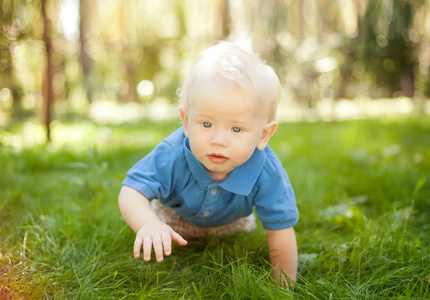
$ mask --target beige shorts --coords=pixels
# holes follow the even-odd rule
[[[160,220],[168,225],[185,239],[192,240],[208,235],[214,234],[215,235],[230,235],[237,232],[250,232],[256,228],[256,222],[254,213],[246,217],[241,218],[230,224],[222,226],[206,228],[200,227],[193,224],[184,219],[170,207],[164,207],[158,200],[153,200],[151,203],[151,207],[158,216]]]

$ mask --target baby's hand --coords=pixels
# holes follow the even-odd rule
[[[139,230],[136,235],[136,239],[134,245],[134,257],[139,258],[140,254],[140,250],[143,246],[143,259],[146,261],[150,261],[151,257],[151,252],[153,246],[154,250],[157,262],[163,262],[163,248],[164,250],[164,254],[168,257],[171,253],[171,245],[172,241],[182,246],[187,245],[187,241],[184,239],[169,226],[161,221],[152,221],[147,224],[143,225]]]

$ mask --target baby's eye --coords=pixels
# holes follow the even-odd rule
[[[204,122],[202,123],[203,127],[208,128],[212,127],[211,126],[211,123],[209,122]]]
[[[237,133],[241,132],[242,129],[238,127],[233,127],[232,130],[233,132]]]

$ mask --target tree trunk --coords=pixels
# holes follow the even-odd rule
[[[51,141],[51,135],[50,126],[52,115],[52,105],[54,101],[54,96],[52,80],[53,78],[53,65],[51,61],[52,53],[53,50],[52,45],[52,41],[50,31],[50,21],[48,16],[47,7],[47,0],[41,0],[41,7],[44,26],[43,33],[43,40],[45,44],[46,52],[46,66],[43,78],[43,120],[46,127],[46,133],[47,141]]]
[[[91,70],[92,65],[91,58],[88,54],[87,48],[88,34],[88,29],[90,5],[87,0],[79,0],[80,13],[79,32],[80,32],[79,36],[79,40],[81,45],[81,57],[80,57],[82,69],[83,77],[83,85],[85,90],[87,94],[87,99],[90,104],[93,100],[93,89],[90,78]]]
[[[221,17],[222,23],[222,39],[225,40],[227,39],[231,32],[231,15],[230,11],[229,0],[223,0],[222,5]]]
[[[126,76],[128,84],[128,91],[126,97],[126,101],[129,102],[137,102],[138,100],[137,90],[136,89],[137,85],[136,78],[135,63],[130,59],[125,58],[126,64]]]
[[[401,84],[402,88],[402,91],[404,96],[412,98],[414,95],[415,88],[414,81],[415,83],[414,66],[412,62],[411,62],[408,68],[403,76]]]
[[[304,35],[304,0],[299,0],[299,35],[300,39],[302,39]]]
[[[81,46],[81,62],[83,77],[83,85],[87,95],[87,99],[90,104],[93,100],[93,88],[91,84],[90,76],[91,72],[91,64],[92,66],[91,58],[88,54],[87,48],[88,34],[88,30],[90,5],[87,0],[80,0],[79,3],[80,12],[79,33],[79,39]]]

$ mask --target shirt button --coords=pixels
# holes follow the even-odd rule
[[[209,216],[210,214],[210,212],[208,211],[204,211],[203,214],[205,216]]]
[[[212,195],[216,194],[217,193],[217,189],[213,189],[210,191]]]

